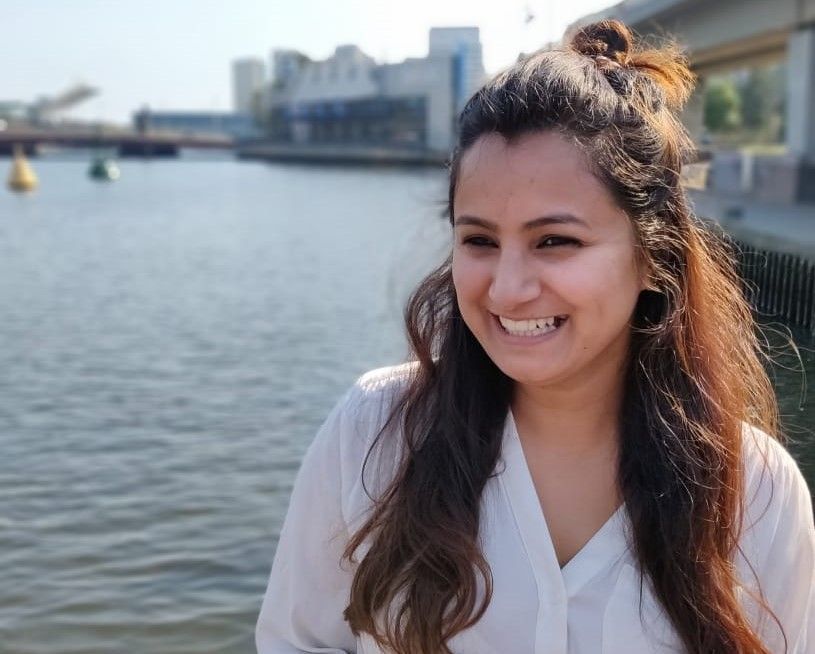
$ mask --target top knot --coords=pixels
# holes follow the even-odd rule
[[[644,47],[639,43],[635,44],[632,32],[627,25],[617,19],[607,19],[585,25],[574,33],[568,41],[568,48],[578,53],[592,58],[600,71],[604,73],[617,91],[622,76],[613,74],[622,68],[636,71],[648,77],[659,88],[661,96],[658,101],[674,111],[681,110],[691,95],[696,81],[696,75],[691,71],[689,60],[677,42],[667,39],[656,47]],[[653,102],[644,100],[639,103],[644,107],[653,106]],[[627,89],[632,87],[623,85]]]
[[[607,63],[616,64],[620,66],[627,66],[632,48],[633,38],[630,30],[625,24],[618,20],[608,19],[589,24],[578,30],[572,37],[569,46],[578,53],[594,58],[600,64]]]

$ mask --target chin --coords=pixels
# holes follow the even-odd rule
[[[503,365],[499,362],[496,362],[497,367],[508,377],[516,383],[528,385],[543,386],[554,381],[555,376],[552,371],[548,371],[536,369],[530,369],[522,366],[512,365]]]

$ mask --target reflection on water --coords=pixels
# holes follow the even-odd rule
[[[0,194],[0,465],[0,565],[5,573],[0,593],[0,650],[18,653],[173,652],[252,652],[252,631],[293,477],[306,446],[333,402],[359,372],[404,358],[401,307],[410,288],[440,257],[449,241],[437,204],[446,195],[441,171],[345,170],[211,161],[123,162],[121,181],[101,186],[86,179],[87,161],[36,161],[42,187],[32,198]],[[800,372],[778,371],[783,411],[811,430],[815,413],[812,392],[799,412]],[[815,453],[811,438],[794,449],[813,480]],[[804,355],[811,380],[815,378],[812,352]]]

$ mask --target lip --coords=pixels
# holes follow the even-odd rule
[[[565,319],[556,330],[537,336],[520,336],[509,334],[500,323],[498,315],[490,314],[492,319],[492,323],[500,339],[508,344],[526,346],[536,345],[552,339],[558,335],[559,333],[568,322],[569,316],[567,315]]]
[[[508,316],[502,316],[505,318],[514,322],[518,322],[526,320],[535,320],[542,317],[549,317],[545,316],[537,315],[532,317],[523,317],[515,318]],[[554,314],[554,317],[565,316],[568,318],[568,314]],[[496,314],[491,314],[497,319],[500,317]]]

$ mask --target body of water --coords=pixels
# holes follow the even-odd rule
[[[404,359],[401,308],[414,283],[443,256],[450,238],[440,212],[446,189],[443,171],[367,170],[185,160],[122,163],[122,180],[104,185],[86,179],[87,161],[34,161],[42,186],[32,197],[0,193],[0,542],[0,653],[248,653],[253,651],[253,629],[295,473],[305,449],[333,403],[360,372]],[[777,372],[783,411],[799,428],[815,427],[815,391],[801,403],[801,374],[795,361],[785,357]],[[815,449],[804,435],[792,447],[813,483]],[[815,359],[803,352],[811,379],[815,379]]]

